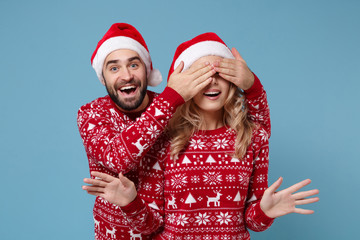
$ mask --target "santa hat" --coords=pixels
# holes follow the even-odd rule
[[[230,50],[222,40],[219,36],[212,32],[208,32],[200,35],[194,38],[179,45],[175,53],[172,64],[169,71],[168,80],[170,76],[182,61],[184,62],[184,67],[182,71],[187,69],[197,60],[202,57],[211,55],[234,59],[234,57]]]
[[[152,64],[151,58],[146,44],[143,38],[139,32],[132,26],[128,24],[124,23],[114,23],[106,33],[103,38],[99,41],[95,50],[91,58],[91,63],[100,81],[104,84],[104,80],[102,74],[103,65],[106,58],[110,53],[116,50],[123,49],[129,49],[134,51],[138,53],[140,57],[145,64],[146,68],[148,81],[148,85],[153,86],[157,86],[162,80],[161,74],[158,69],[153,69]]]

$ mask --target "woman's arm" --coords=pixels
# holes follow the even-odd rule
[[[268,152],[269,154],[268,140],[265,135],[260,135],[262,129],[259,129],[257,135],[253,138],[255,146],[254,163],[254,168],[250,182],[248,193],[248,203],[246,209],[245,218],[246,226],[254,231],[263,231],[270,227],[275,217],[276,218],[291,213],[308,214],[312,214],[313,210],[307,210],[298,208],[295,206],[313,203],[319,201],[319,197],[312,197],[320,192],[316,189],[297,192],[312,182],[308,179],[297,183],[286,189],[276,192],[284,179],[280,178],[268,188],[267,186],[268,180]]]

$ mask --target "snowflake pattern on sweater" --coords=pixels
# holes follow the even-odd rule
[[[151,149],[144,159],[143,167],[140,172],[140,180],[137,198],[129,205],[121,208],[131,227],[137,231],[148,234],[165,225],[164,230],[153,238],[156,239],[251,239],[247,228],[256,231],[263,231],[272,225],[273,219],[267,217],[260,208],[260,201],[263,193],[267,188],[268,165],[269,159],[268,139],[270,134],[270,126],[269,111],[266,99],[266,94],[259,81],[257,83],[259,88],[254,97],[247,100],[249,104],[256,104],[249,107],[251,116],[263,125],[253,132],[252,142],[248,149],[244,159],[238,159],[233,157],[236,132],[226,127],[209,131],[199,131],[193,135],[187,147],[182,153],[176,163],[171,160],[167,153],[163,151],[159,154]],[[169,148],[169,142],[162,143],[159,141],[154,145]]]
[[[133,114],[125,114],[119,110],[109,96],[99,98],[81,107],[78,112],[78,126],[85,148],[89,163],[90,172],[97,171],[106,173],[116,177],[121,171],[137,185],[138,179],[138,169],[140,161],[162,133],[168,122],[178,106],[184,102],[182,98],[177,92],[170,88],[165,88],[162,94],[158,95],[152,92],[148,91],[150,106],[143,112]],[[100,240],[105,239],[129,239],[139,233],[130,232],[127,221],[123,217],[119,208],[116,206],[97,196],[93,210],[95,226],[95,238]]]
[[[143,114],[139,113],[135,114],[125,114],[118,110],[112,100],[107,96],[96,100],[81,107],[78,113],[78,125],[81,137],[82,137],[89,162],[90,171],[100,171],[115,176],[120,172],[126,172],[125,176],[134,182],[137,187],[147,189],[147,191],[154,191],[158,194],[162,192],[164,187],[161,180],[156,184],[140,184],[142,176],[149,176],[152,172],[143,172],[140,177],[138,171],[138,166],[141,162],[142,157],[146,154],[147,159],[152,159],[155,164],[151,165],[154,170],[162,169],[155,159],[158,155],[163,159],[166,155],[166,150],[168,145],[165,135],[161,136],[162,132],[168,121],[177,108],[183,101],[180,95],[170,88],[165,88],[164,92],[157,97],[158,95],[149,91],[150,102],[153,102]],[[143,234],[129,228],[129,223],[124,217],[119,207],[110,203],[97,196],[93,210],[94,218],[95,238],[100,240],[105,239],[152,239],[150,232]],[[270,133],[270,121],[269,110],[266,98],[266,94],[258,78],[255,75],[255,82],[252,88],[245,92],[249,109],[248,115],[256,122],[258,122]],[[142,145],[148,144],[143,148],[143,152],[139,155],[139,148],[132,144],[138,142]],[[148,204],[152,207],[156,208],[156,202]]]
[[[248,228],[254,231],[262,231],[266,229],[272,224],[273,220],[265,215],[260,208],[259,203],[262,196],[267,187],[268,157],[269,152],[268,145],[268,137],[266,131],[262,128],[254,131],[252,143],[248,150],[244,159],[240,159],[232,157],[236,135],[234,131],[226,127],[214,130],[197,132],[192,137],[189,145],[183,153],[175,163],[167,155],[163,161],[154,160],[153,158],[145,156],[147,166],[141,174],[146,176],[142,177],[138,196],[134,202],[125,207],[121,208],[133,228],[140,232],[149,233],[164,225],[164,230],[154,239],[250,239]],[[163,187],[163,191],[155,190],[156,186]],[[153,165],[160,166],[160,168],[149,167]]]

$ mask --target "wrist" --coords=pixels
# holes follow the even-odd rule
[[[251,72],[251,75],[247,81],[246,80],[242,87],[239,88],[241,88],[245,91],[249,90],[254,84],[255,78],[253,74]]]
[[[244,91],[245,94],[247,99],[251,99],[258,98],[263,92],[263,87],[258,77],[253,73],[254,79],[253,85],[248,89]]]
[[[132,202],[131,202],[124,206],[120,206],[120,207],[123,212],[127,212],[128,213],[132,212],[137,209],[137,208],[143,204],[143,202],[139,196],[137,194],[135,198]]]
[[[271,209],[269,209],[263,206],[263,205],[260,201],[260,208],[264,215],[265,215],[269,218],[273,218],[273,219],[277,217],[272,213]]]
[[[167,86],[164,90],[158,97],[160,97],[164,100],[165,100],[170,103],[170,106],[175,108],[176,111],[176,108],[184,103],[185,101],[181,94],[171,87],[169,86]]]

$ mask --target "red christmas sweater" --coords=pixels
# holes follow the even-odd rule
[[[95,100],[81,107],[78,113],[78,125],[88,158],[90,171],[100,171],[115,176],[121,171],[138,186],[138,179],[140,179],[138,166],[141,159],[147,154],[147,157],[153,158],[161,152],[166,152],[166,139],[158,136],[160,136],[166,125],[178,106],[182,104],[183,100],[177,92],[170,88],[166,88],[161,95],[148,91],[151,105],[143,112],[125,114],[117,109],[114,102],[107,96]],[[94,206],[95,238],[100,240],[103,239],[132,239],[131,236],[141,236],[142,239],[151,239],[151,237],[135,231],[130,230],[128,221],[124,218],[121,211],[118,206],[111,204],[104,199],[97,197]],[[249,116],[253,121],[258,122],[270,133],[270,119],[266,94],[258,78],[255,75],[255,82],[252,88],[245,92],[249,109]],[[152,153],[148,152],[151,147]]]
[[[226,126],[215,130],[197,132],[192,136],[188,145],[180,155],[175,164],[168,155],[169,141],[165,141],[165,136],[159,139],[144,158],[139,175],[138,197],[129,205],[121,208],[126,219],[134,231],[148,234],[159,231],[152,239],[187,239],[191,240],[204,239],[251,239],[247,228],[256,231],[263,231],[272,225],[273,219],[266,216],[260,208],[260,202],[263,192],[267,189],[269,148],[268,143],[270,128],[269,110],[266,99],[266,94],[258,80],[256,86],[247,94],[250,114],[260,125],[258,129],[253,132],[252,141],[243,160],[233,157],[236,132]]]
[[[89,163],[90,171],[97,171],[116,176],[121,172],[126,176],[137,184],[138,180],[138,167],[140,161],[152,146],[163,131],[178,106],[184,102],[183,98],[174,90],[168,87],[159,95],[150,91],[147,92],[151,103],[145,111],[136,113],[126,114],[119,110],[109,96],[99,98],[81,107],[78,112],[77,123],[85,148]],[[123,218],[121,212],[118,207],[97,196],[93,210],[95,226],[95,238],[100,240],[105,239],[130,239],[129,229],[127,221]]]

